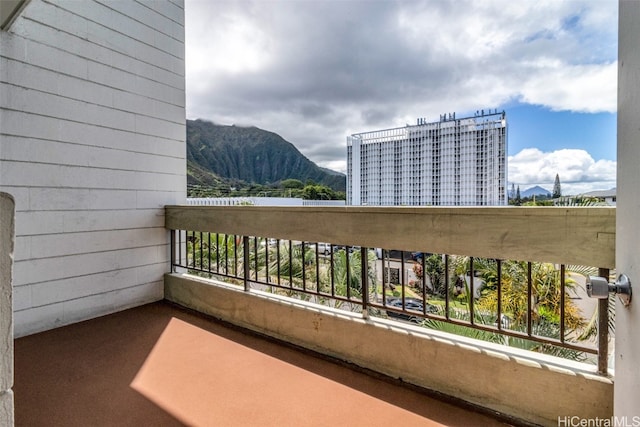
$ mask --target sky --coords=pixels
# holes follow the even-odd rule
[[[437,122],[441,114],[456,112],[456,117],[472,116],[479,109],[505,110],[508,122],[508,182],[524,190],[537,184],[551,191],[558,173],[564,195],[615,188],[616,182],[617,0],[395,0],[186,0],[186,106],[188,119],[205,119],[218,124],[252,126],[278,133],[318,165],[346,172],[346,136],[356,133],[415,124],[418,117]]]

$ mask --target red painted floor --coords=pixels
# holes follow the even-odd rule
[[[17,426],[333,426],[493,426],[506,425],[493,418],[434,399],[417,390],[360,372],[309,353],[260,338],[167,303],[160,302],[19,339],[15,343],[15,405]]]

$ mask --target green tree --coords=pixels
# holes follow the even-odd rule
[[[300,189],[304,188],[304,184],[300,180],[296,179],[286,179],[281,181],[280,186],[285,189]]]
[[[495,326],[497,321],[498,287],[497,261],[489,259],[474,258],[474,273],[470,271],[469,257],[450,256],[451,283],[463,289],[457,299],[469,304],[470,286],[466,278],[473,274],[478,282],[483,283],[480,298],[474,298],[474,323]],[[532,334],[542,336],[559,338],[560,333],[561,291],[560,270],[547,263],[533,263],[532,268]],[[528,308],[528,293],[527,289],[528,263],[524,262],[506,261],[501,263],[501,313],[509,317],[508,328],[524,332],[527,326]],[[431,319],[427,319],[423,324],[430,328],[525,349],[582,361],[586,356],[581,352],[524,339],[509,337],[504,335]],[[582,331],[586,325],[578,309],[569,297],[576,284],[568,270],[565,279],[565,316],[566,334]],[[450,309],[449,316],[454,319],[470,321],[471,312],[455,307]]]
[[[306,200],[344,200],[344,193],[336,192],[329,187],[316,184],[311,185],[306,185],[302,191],[302,198]]]
[[[435,294],[444,297],[446,293],[446,289],[444,269],[444,263],[440,254],[423,254],[426,256],[424,264],[426,271],[426,276],[429,280],[433,294]],[[419,290],[422,291],[422,286],[425,286],[425,275],[423,272],[423,266],[420,257],[413,267],[413,270],[417,277],[420,281],[421,287]]]
[[[528,314],[528,299],[527,284],[528,266],[527,262],[506,261],[502,263],[501,282],[498,283],[497,265],[495,261],[484,260],[478,266],[485,284],[481,297],[478,302],[478,308],[493,313],[497,313],[498,298],[498,286],[501,286],[501,311],[509,316],[512,322],[511,328],[524,330]],[[547,322],[559,327],[562,301],[561,271],[552,264],[548,263],[532,263],[532,295],[533,299],[531,316],[534,322]],[[575,292],[576,283],[567,272],[565,278],[565,308],[565,325],[571,330],[577,330],[585,325],[578,309],[570,298],[570,292]]]
[[[553,190],[552,198],[556,199],[561,197],[562,196],[561,191],[561,186],[559,176],[557,173],[556,175]]]
[[[243,272],[244,259],[243,258],[243,242],[241,236],[211,233],[190,233],[186,235],[187,241],[186,249],[187,265],[195,269],[211,271],[213,274],[218,273],[222,275],[237,275]]]
[[[342,249],[333,253],[333,264],[325,269],[321,277],[320,288],[323,293],[327,294],[331,294],[331,283],[333,283],[335,295],[343,297],[349,296],[354,299],[361,300],[363,295],[363,286],[361,278],[362,270],[362,255],[361,250],[349,251]],[[368,249],[365,262],[368,264],[368,288],[374,299],[377,286],[377,280],[374,266],[376,261],[375,253]],[[343,301],[339,300],[325,301],[335,307],[339,307],[343,305]]]
[[[277,257],[277,248],[270,248],[271,254],[268,265],[270,274],[275,275],[279,270],[281,279],[287,282],[293,287],[302,288],[303,278],[311,284],[316,282],[314,262],[315,264],[315,254],[311,247],[307,245],[298,244],[290,244],[290,240],[280,241],[280,258]],[[261,251],[266,252],[267,248],[262,248]],[[267,259],[263,255],[262,259]]]

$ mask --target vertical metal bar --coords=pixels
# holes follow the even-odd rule
[[[316,246],[315,255],[316,277],[316,293],[320,293],[320,269],[319,262],[320,264],[319,251],[319,247],[317,242],[316,241],[315,248]]]
[[[362,300],[362,312],[364,317],[368,318],[369,293],[368,280],[368,249],[364,247],[361,247],[361,252],[360,256],[361,260],[361,278]]]
[[[561,263],[560,270],[560,280],[561,286],[560,293],[561,291],[560,298],[560,342],[563,343],[565,342],[565,265]]]
[[[176,261],[176,250],[175,243],[177,230],[170,230],[170,243],[171,247],[170,254],[170,272],[172,273],[176,272],[176,267],[175,269]]]
[[[475,324],[474,313],[474,280],[475,276],[474,271],[474,257],[469,257],[470,278],[469,291],[468,299],[469,305],[470,318],[470,322],[473,326]]]
[[[192,254],[191,256],[190,241],[190,233],[187,229],[187,231],[185,231],[185,254],[186,260],[185,265],[187,268],[191,267],[191,260]]]
[[[498,330],[502,330],[502,261],[498,259],[496,260],[497,266],[497,326]]]
[[[422,290],[423,310],[423,314],[425,314],[426,316],[427,310],[427,295],[426,286],[427,288],[426,281],[426,255],[423,251],[421,259],[422,275]],[[436,285],[432,283],[433,284],[431,284],[435,291],[435,289]]]
[[[250,288],[249,278],[250,274],[250,257],[249,240],[249,236],[242,236],[243,242],[243,251],[244,283],[244,290],[249,292]],[[234,237],[234,243],[236,240]]]
[[[306,246],[304,241],[303,240],[301,245],[302,255],[302,287],[303,291],[306,291]]]
[[[449,260],[449,255],[445,253],[445,281],[446,285],[445,290],[446,288],[445,297],[445,316],[448,321],[450,318],[450,283]]]
[[[598,299],[598,374],[605,375],[608,373],[608,332],[609,328],[608,324],[609,320],[609,313],[608,309],[609,303],[609,299]],[[610,269],[600,268],[598,274],[600,277],[604,277],[609,280]]]
[[[527,311],[527,335],[530,336],[532,335],[532,318],[533,314],[532,299],[532,291],[533,287],[532,278],[532,262],[527,262],[527,302],[528,306]]]
[[[208,253],[208,272],[211,273],[211,264],[212,260],[211,253],[211,233],[209,232],[207,233]]]
[[[178,262],[181,266],[182,260],[182,230],[177,230],[178,236]]]
[[[291,289],[293,286],[293,277],[292,273],[293,259],[293,245],[291,240],[289,240],[289,288]]]
[[[335,297],[335,276],[334,259],[334,255],[333,244],[331,244],[330,263],[330,287],[332,297]]]
[[[233,242],[234,248],[233,252],[234,258],[234,276],[238,277],[238,236],[234,234],[233,237]]]
[[[185,229],[184,233],[185,237],[184,248],[185,253],[184,254],[185,261],[184,266],[185,268],[189,268],[190,264],[189,265],[190,259],[189,261],[190,256],[189,243],[189,231]]]
[[[383,307],[386,307],[387,303],[386,296],[387,285],[389,282],[390,274],[388,264],[386,268],[387,268],[385,271],[385,259],[387,259],[389,255],[388,250],[382,248],[382,263],[381,261],[382,267],[382,295],[381,295]]]
[[[215,234],[216,242],[216,273],[219,273],[220,265],[220,244],[219,233],[217,233]]]
[[[196,236],[196,232],[192,230],[191,238],[191,242],[192,252],[191,256],[192,260],[192,268],[196,269],[196,242],[195,244]]]
[[[253,240],[254,260],[254,275],[256,282],[259,278],[258,277],[258,268],[259,270],[258,259],[259,246],[258,237],[254,236]]]
[[[200,232],[200,269],[203,270],[204,270],[203,261],[203,232]]]
[[[350,286],[351,277],[350,266],[349,247],[350,246],[346,245],[344,250],[346,263],[346,289],[347,299],[351,299]]]
[[[277,265],[277,282],[279,286],[281,283],[281,262],[280,243],[280,239],[277,239],[276,243],[277,245],[276,249]]]
[[[265,283],[270,283],[269,259],[269,239],[265,237],[265,274],[266,278]]]
[[[238,243],[239,243],[237,234],[233,234],[233,274],[234,276],[238,276]],[[244,270],[244,253],[242,256],[243,261],[242,263],[242,267]],[[251,245],[251,241],[247,240],[247,245]],[[251,249],[249,246],[249,253],[251,253]],[[242,250],[244,251],[244,244]]]
[[[405,252],[404,250],[400,252],[401,256],[401,271],[399,277],[401,287],[401,291],[402,309],[404,312],[406,305],[406,297],[405,286],[406,282],[405,271]]]
[[[225,259],[225,274],[229,274],[228,264],[228,260],[229,256],[228,255],[228,235],[226,234],[224,234],[224,239]]]

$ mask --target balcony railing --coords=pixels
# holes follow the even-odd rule
[[[202,276],[219,278],[242,287],[282,294],[361,313],[364,317],[381,316],[449,331],[473,330],[475,337],[561,355],[597,360],[599,374],[607,373],[608,323],[608,301],[597,301],[597,335],[584,334],[588,320],[574,306],[571,292],[580,285],[580,278],[589,273],[607,277],[614,266],[615,208],[386,208],[363,207],[331,208],[176,206],[166,208],[166,225],[172,231],[172,272],[178,269]]]

